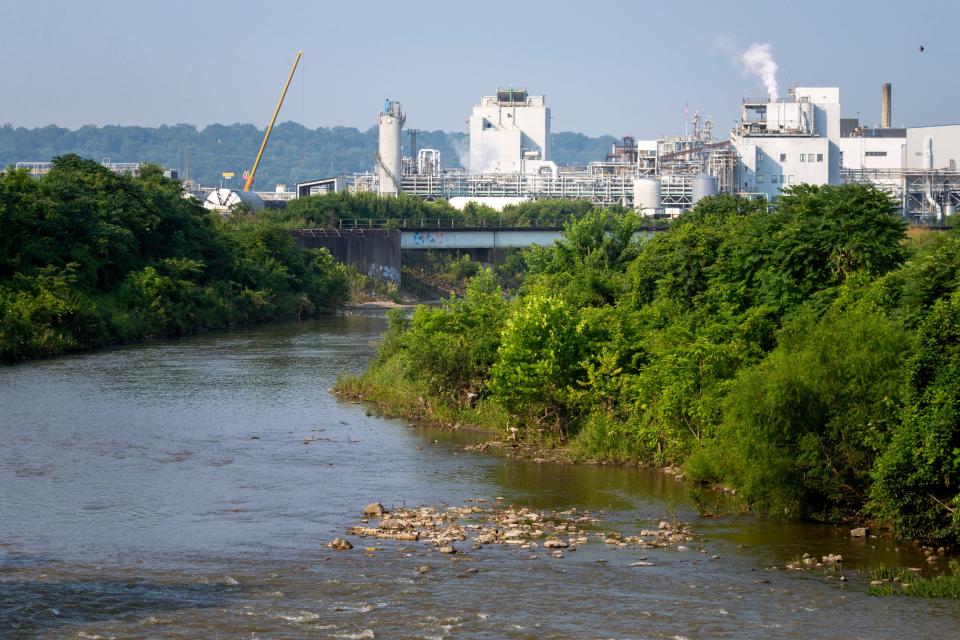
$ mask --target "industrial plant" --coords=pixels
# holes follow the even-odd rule
[[[467,167],[445,168],[439,149],[416,147],[416,129],[409,130],[410,144],[403,149],[404,128],[408,115],[398,100],[386,99],[378,116],[378,145],[370,171],[299,182],[293,192],[278,184],[276,191],[251,191],[254,178],[302,52],[298,51],[250,172],[245,170],[243,191],[213,186],[204,189],[185,181],[185,190],[213,211],[226,214],[240,202],[255,209],[282,205],[290,199],[331,192],[367,192],[389,197],[406,194],[430,201],[443,199],[460,209],[472,202],[500,210],[507,205],[542,199],[583,199],[599,206],[621,205],[654,217],[675,217],[709,195],[723,193],[773,202],[783,189],[796,185],[871,184],[889,193],[899,203],[903,217],[919,223],[935,224],[954,214],[960,201],[960,125],[892,127],[892,84],[881,86],[879,124],[872,126],[843,116],[839,87],[794,87],[781,99],[768,50],[756,49],[756,70],[767,89],[767,98],[743,98],[738,121],[727,137],[718,136],[711,119],[694,112],[682,134],[646,140],[627,135],[614,144],[606,157],[578,166],[560,164],[551,157],[551,110],[544,95],[532,95],[523,87],[501,87],[492,95],[482,96],[469,115],[469,152],[463,154]],[[16,165],[38,176],[50,170],[50,162],[21,162]],[[137,173],[139,163],[113,163],[105,158],[103,165],[119,173]]]
[[[919,222],[935,223],[954,213],[960,200],[960,125],[892,128],[892,86],[882,85],[879,126],[865,126],[856,118],[843,118],[838,87],[794,87],[783,100],[773,92],[764,99],[743,99],[739,120],[726,139],[715,139],[712,121],[695,112],[685,134],[646,141],[626,136],[603,158],[584,166],[562,166],[553,161],[550,154],[551,111],[544,95],[530,95],[524,88],[501,88],[474,105],[469,121],[469,167],[444,170],[439,150],[411,148],[408,156],[402,155],[402,131],[407,116],[398,101],[386,100],[379,116],[379,147],[373,171],[299,183],[297,197],[333,191],[372,192],[387,197],[403,193],[430,200],[444,199],[460,209],[469,201],[499,209],[508,204],[548,198],[584,199],[599,205],[623,205],[657,217],[675,217],[707,195],[725,193],[774,201],[782,189],[798,184],[835,185],[846,183],[870,183],[890,193],[901,205],[903,216]]]

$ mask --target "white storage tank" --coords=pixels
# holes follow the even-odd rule
[[[658,212],[661,208],[661,184],[659,180],[655,178],[636,178],[633,182],[633,187],[634,209],[641,212],[645,215],[652,215]]]
[[[692,202],[694,205],[702,199],[706,197],[716,195],[718,192],[717,179],[713,176],[703,174],[694,176],[692,184]]]
[[[379,115],[379,144],[376,162],[376,171],[378,182],[378,193],[382,196],[396,196],[401,191],[401,138],[402,128],[405,121],[405,115],[402,111],[400,103],[389,99],[384,102],[383,110]]]

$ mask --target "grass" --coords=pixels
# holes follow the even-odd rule
[[[868,593],[873,596],[903,596],[927,598],[941,598],[960,599],[960,574],[943,574],[931,577],[924,577],[915,572],[908,569],[893,569],[882,566],[870,571],[870,577],[872,581],[882,580],[885,584],[877,585],[870,585]]]
[[[382,362],[375,363],[360,375],[344,375],[339,378],[334,388],[336,393],[374,403],[382,414],[389,417],[401,417],[447,427],[456,426],[503,432],[508,429],[509,415],[496,403],[481,401],[473,408],[451,400],[446,400],[433,395],[425,384],[412,380],[406,375],[400,362],[395,356]]]

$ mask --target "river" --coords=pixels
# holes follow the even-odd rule
[[[401,420],[384,419],[328,393],[339,373],[362,370],[386,324],[382,317],[340,316],[305,324],[279,325],[44,360],[0,369],[0,638],[958,638],[960,602],[869,596],[864,568],[881,564],[927,566],[915,550],[897,547],[886,537],[854,541],[842,527],[776,523],[745,517],[700,518],[685,485],[653,470],[526,462],[465,452],[461,446],[477,434],[414,427]],[[575,508],[602,516],[602,529],[631,533],[669,518],[689,522],[698,537],[689,550],[621,548],[588,543],[560,558],[497,544],[446,557],[424,543],[355,539],[352,551],[333,551],[324,545],[358,523],[364,504],[458,506],[478,498],[493,501],[544,510]],[[784,564],[804,554],[842,553],[846,583],[824,571],[784,571]],[[651,566],[629,566],[644,557]]]

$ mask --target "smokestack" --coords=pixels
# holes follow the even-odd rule
[[[891,83],[884,83],[882,86],[881,122],[881,128],[891,128],[891,113],[892,87]]]

